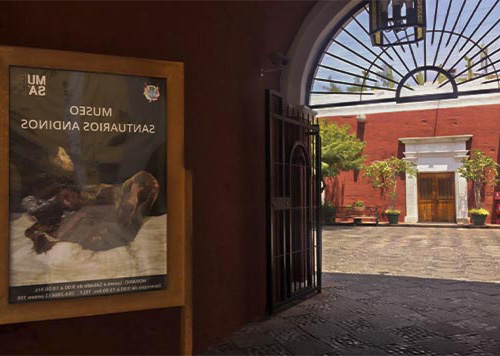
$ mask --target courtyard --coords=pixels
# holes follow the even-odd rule
[[[500,229],[485,229],[381,226],[377,227],[331,226],[323,230],[323,292],[263,321],[249,324],[208,350],[206,354],[291,355],[500,355],[500,284]]]
[[[488,229],[415,227],[371,226],[356,227],[352,226],[327,226],[323,231],[323,271],[328,272],[399,276],[474,281],[479,282],[500,282],[500,229]]]

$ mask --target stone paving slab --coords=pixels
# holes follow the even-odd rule
[[[400,227],[343,226],[339,227],[326,227],[323,231],[323,272],[376,274],[456,280],[496,282],[500,282],[500,230],[494,229],[466,229],[460,228],[450,229],[436,228]]]
[[[500,230],[486,229],[459,229],[380,227],[345,227],[325,229],[323,244],[324,248],[323,263],[325,269],[322,292],[264,321],[246,325],[222,342],[208,349],[206,355],[451,355],[500,355],[500,261]]]

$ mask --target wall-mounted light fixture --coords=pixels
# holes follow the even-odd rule
[[[268,57],[271,63],[274,67],[275,68],[261,68],[261,76],[262,78],[268,73],[278,72],[286,70],[288,66],[289,60],[285,55],[279,52],[275,51],[270,53]]]

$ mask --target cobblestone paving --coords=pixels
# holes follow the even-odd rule
[[[432,278],[457,279],[474,281],[495,282],[500,282],[500,229],[443,228],[393,227],[369,227],[339,226],[325,228],[323,234],[323,271],[368,274],[378,274]]]
[[[453,229],[445,228],[355,227],[332,227],[324,230],[323,281],[323,292],[264,321],[249,324],[231,335],[225,340],[207,350],[206,355],[500,355],[500,286],[499,282],[500,246],[500,230]]]

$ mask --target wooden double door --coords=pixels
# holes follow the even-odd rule
[[[455,195],[455,173],[419,173],[417,178],[418,184],[418,206],[419,222],[456,222]]]

